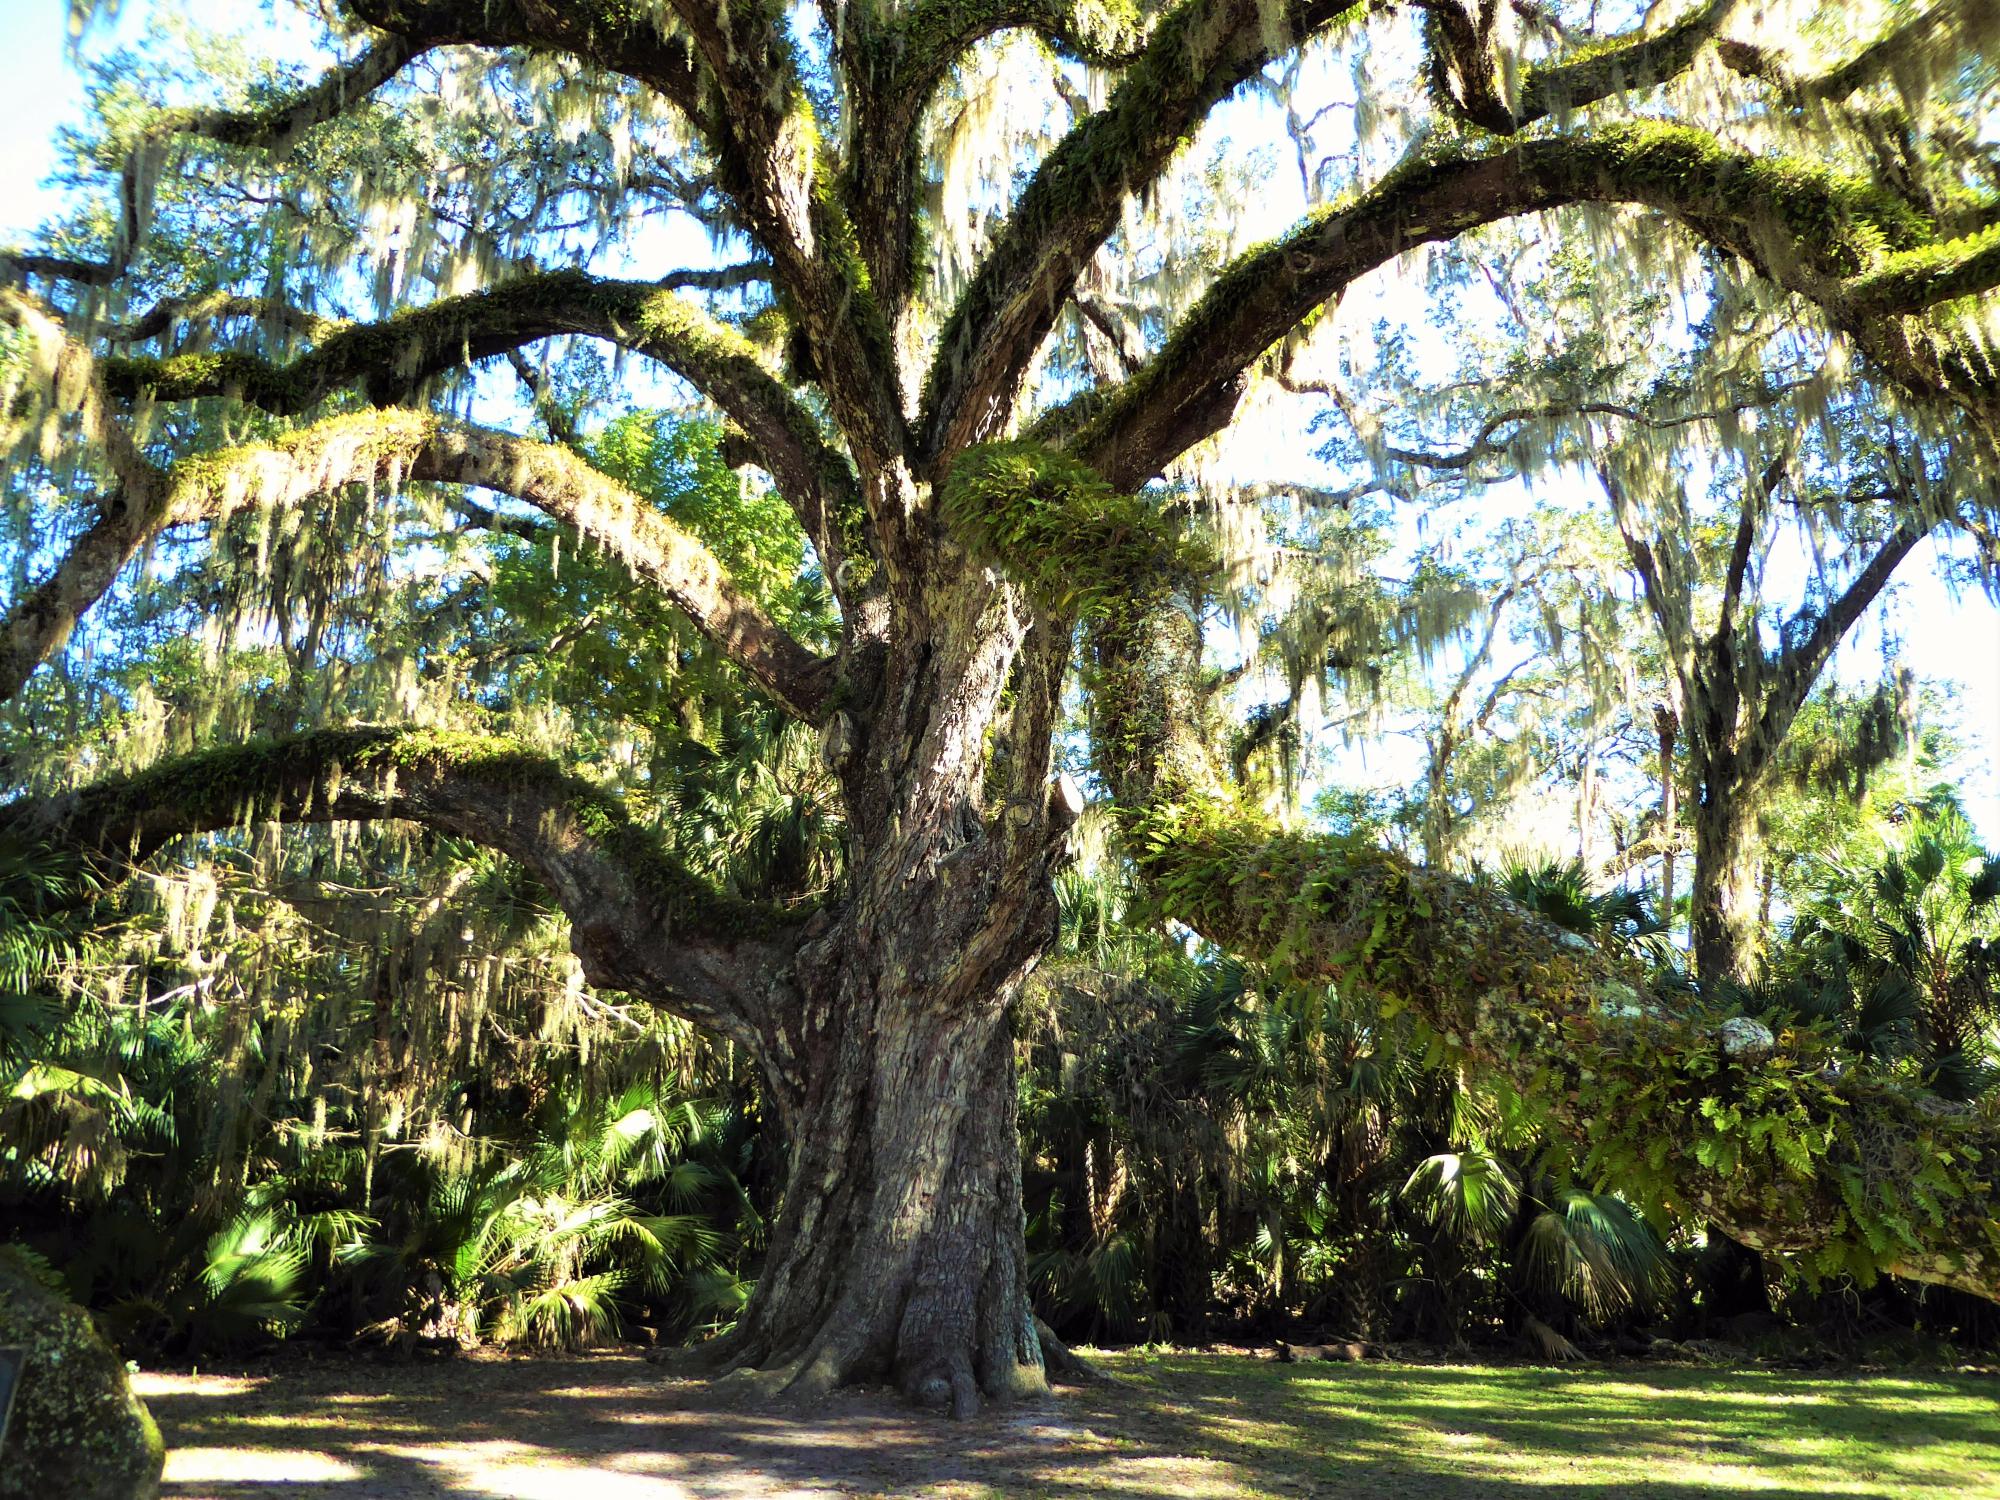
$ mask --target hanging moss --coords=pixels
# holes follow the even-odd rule
[[[444,770],[487,789],[489,822],[506,824],[508,795],[526,792],[542,808],[558,809],[573,822],[573,833],[616,867],[635,892],[655,903],[669,919],[687,919],[723,936],[769,936],[788,930],[802,916],[717,892],[667,853],[658,834],[638,824],[620,799],[512,739],[457,731],[389,729],[364,726],[226,746],[171,760],[126,778],[98,784],[75,797],[65,821],[115,856],[134,844],[148,849],[173,836],[272,819],[306,821],[332,817],[343,783],[356,776]],[[397,815],[394,781],[385,777],[381,784],[356,789],[364,803],[380,802],[379,816]],[[532,835],[562,846],[571,833],[536,825]],[[426,810],[420,791],[404,804],[413,815]]]
[[[1834,274],[1851,275],[1890,253],[1921,246],[1934,232],[1932,223],[1909,203],[1873,183],[1796,157],[1754,155],[1729,146],[1705,130],[1656,122],[1626,122],[1581,137],[1536,143],[1529,156],[1557,182],[1579,182],[1579,196],[1631,199],[1651,203],[1686,219],[1717,217],[1737,224],[1753,236],[1776,234],[1802,260]]]

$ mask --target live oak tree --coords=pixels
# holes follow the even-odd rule
[[[238,743],[5,811],[10,833],[93,850],[109,869],[143,862],[180,837],[261,820],[412,820],[524,861],[563,905],[588,979],[673,1009],[751,1050],[792,1151],[782,1210],[753,1300],[719,1353],[796,1394],[878,1374],[958,1411],[1040,1385],[1049,1353],[1027,1306],[1008,1004],[1054,927],[1052,882],[1079,794],[1050,773],[1066,675],[1080,660],[1095,774],[1117,807],[1126,851],[1161,913],[1292,978],[1400,1009],[1592,1142],[1589,1165],[1827,1270],[1893,1271],[2000,1294],[1993,1118],[1836,1059],[1829,1041],[1642,994],[1615,962],[1484,888],[1353,843],[1276,826],[1237,799],[1212,758],[1202,618],[1237,582],[1203,525],[1198,451],[1227,430],[1250,389],[1299,354],[1341,293],[1412,251],[1524,216],[1636,275],[1649,252],[1706,247],[1892,387],[1968,473],[1990,464],[2000,406],[1986,331],[2000,230],[1976,121],[1992,6],[1967,0],[1853,24],[1850,8],[1768,14],[1721,0],[1599,28],[1601,6],[1197,0],[1155,7],[978,0],[802,7],[692,0],[348,0],[333,7],[343,61],[303,85],[258,78],[243,105],[125,111],[112,202],[60,242],[8,254],[9,422],[61,481],[93,480],[88,513],[0,622],[0,692],[13,694],[162,535],[337,513],[341,498],[441,485],[472,525],[552,528],[620,563],[822,742],[846,827],[845,886],[810,912],[721,895],[671,857],[629,803],[525,745],[447,730],[324,724],[282,741]],[[767,475],[807,537],[839,611],[837,638],[817,644],[784,627],[696,538],[561,440],[546,442],[469,421],[456,373],[550,340],[594,341],[672,371],[728,418],[733,456]],[[1219,257],[1189,143],[1231,149],[1223,102],[1286,78],[1293,129],[1311,136],[1305,96],[1352,67],[1351,132],[1304,180],[1341,188],[1274,243]],[[575,234],[636,204],[671,205],[739,256],[628,280],[578,269]],[[171,200],[189,219],[262,248],[254,271],[203,283],[191,241],[174,267],[148,261],[151,211]],[[1008,105],[999,90],[1030,77],[1051,86],[1045,120]]]

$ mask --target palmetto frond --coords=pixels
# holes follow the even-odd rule
[[[1655,1303],[1672,1289],[1672,1268],[1664,1246],[1648,1224],[1620,1198],[1570,1186],[1553,1193],[1551,1203],[1532,1218],[1523,1239],[1516,1263],[1525,1282],[1536,1289],[1561,1294],[1598,1321]]]
[[[1496,1156],[1476,1151],[1439,1153],[1422,1161],[1403,1186],[1403,1194],[1419,1204],[1434,1222],[1455,1235],[1476,1243],[1495,1244],[1513,1218],[1520,1202],[1520,1185],[1511,1168]]]

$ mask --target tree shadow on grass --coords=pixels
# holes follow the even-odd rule
[[[2000,1381],[1960,1377],[1799,1377],[1768,1371],[1714,1371],[1624,1367],[1578,1370],[1519,1367],[1466,1369],[1398,1366],[1287,1366],[1223,1357],[1180,1356],[1157,1363],[1135,1358],[1135,1374],[1154,1393],[1154,1410],[1177,1413],[1180,1426],[1232,1464],[1273,1464],[1287,1457],[1305,1485],[1332,1493],[1361,1464],[1384,1491],[1447,1500],[1528,1485],[1545,1492],[1663,1497],[1742,1493],[1840,1495],[2000,1495]],[[1295,1434],[1310,1434],[1323,1455],[1300,1464]]]
[[[246,1378],[145,1376],[140,1385],[172,1449],[165,1494],[178,1500],[417,1500],[659,1500],[788,1495],[1131,1496],[1138,1500],[1240,1495],[1460,1500],[1507,1494],[1659,1500],[1756,1492],[1779,1499],[1945,1493],[2000,1495],[1977,1452],[2000,1453],[1999,1385],[1966,1381],[1847,1383],[1740,1372],[1469,1370],[1398,1366],[1286,1367],[1240,1356],[1112,1357],[1129,1380],[950,1424],[877,1393],[843,1393],[804,1412],[741,1404],[703,1382],[667,1376],[629,1355],[581,1359],[480,1359],[411,1367],[347,1360],[297,1363]]]

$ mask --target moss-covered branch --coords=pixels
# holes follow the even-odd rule
[[[1106,614],[1091,630],[1091,692],[1098,766],[1118,801],[1128,851],[1155,907],[1232,952],[1263,961],[1299,983],[1337,983],[1348,997],[1416,1017],[1453,1057],[1516,1092],[1580,1144],[1579,1168],[1654,1207],[1717,1222],[1752,1246],[1797,1257],[1811,1273],[1899,1274],[2000,1298],[2000,1114],[1946,1103],[1908,1079],[1843,1053],[1830,1031],[1763,1022],[1646,989],[1644,976],[1529,913],[1493,887],[1423,868],[1365,843],[1279,829],[1228,794],[1189,728],[1198,699],[1199,632],[1183,610],[1162,604]]]
[[[808,347],[822,388],[864,470],[881,471],[902,462],[907,443],[890,317],[876,291],[849,203],[838,190],[838,169],[807,93],[785,6],[777,0],[668,0],[704,63],[718,102],[709,133],[718,150],[717,180],[743,213],[745,225],[770,259],[791,320]]]
[[[1121,67],[1139,58],[1148,16],[1128,0],[922,0],[916,4],[854,23],[845,42],[855,139],[869,141],[871,150],[851,154],[843,173],[843,197],[858,233],[878,294],[887,308],[899,308],[910,291],[917,245],[916,206],[921,191],[920,126],[941,85],[972,47],[987,38],[1008,30],[1032,30],[1062,55],[1103,67]]]
[[[1042,603],[1066,617],[1093,614],[1140,591],[1204,577],[1216,566],[1212,553],[1187,535],[1185,526],[1144,495],[1118,493],[1080,462],[1037,441],[1025,440],[976,446],[959,457],[940,492],[944,521],[975,549],[995,558]]]
[[[713,891],[669,855],[655,834],[633,822],[621,799],[512,741],[477,735],[372,727],[321,730],[300,737],[212,749],[62,796],[0,806],[0,835],[76,849],[116,880],[178,838],[268,823],[406,819],[486,845],[521,861],[545,883],[574,923],[572,942],[593,985],[632,991],[746,1041],[768,1057],[772,1031],[784,1018],[770,1013],[795,926],[787,915]]]
[[[805,91],[784,6],[764,0],[725,5],[714,0],[677,0],[664,7],[633,5],[624,0],[583,0],[561,5],[504,0],[471,7],[452,0],[349,0],[348,9],[368,23],[398,35],[490,48],[516,47],[560,53],[639,82],[676,105],[715,157],[714,183],[731,204],[734,219],[756,242],[791,313],[811,343],[834,412],[863,466],[901,459],[905,442],[888,321],[880,310],[834,182],[835,174]]]
[[[1868,183],[1808,162],[1738,152],[1699,130],[1666,124],[1631,123],[1426,161],[1406,168],[1347,205],[1320,212],[1279,240],[1246,253],[1224,271],[1147,367],[1106,400],[1068,447],[1121,488],[1135,487],[1231,418],[1249,368],[1270,346],[1360,276],[1419,245],[1449,239],[1504,218],[1577,203],[1617,203],[1653,208],[1811,300],[1914,394],[1965,403],[1969,388],[1886,314],[1911,312],[1926,299],[1982,290],[2000,276],[2000,257],[1984,237],[1934,245],[1932,224],[1902,200]]]
[[[1509,135],[1547,116],[1567,114],[1613,95],[1644,90],[1684,73],[1740,6],[1742,0],[1707,0],[1662,30],[1646,28],[1589,42],[1529,68],[1516,84],[1497,31],[1506,8],[1460,0],[1418,0],[1426,14],[1427,70],[1433,100],[1451,117],[1496,134]]]
[[[603,70],[634,79],[674,104],[699,129],[707,123],[702,81],[696,55],[686,34],[669,24],[655,7],[618,0],[575,0],[559,6],[529,0],[496,0],[473,6],[457,0],[345,0],[341,8],[355,18],[396,38],[425,40],[431,46],[462,45],[486,48],[523,47],[568,54]]]
[[[1551,115],[1561,115],[1615,95],[1655,86],[1685,72],[1741,6],[1741,0],[1708,0],[1663,29],[1612,37],[1531,67],[1522,82],[1518,104],[1512,107],[1516,129]]]
[[[170,525],[218,521],[246,509],[294,509],[347,486],[390,487],[408,478],[483,486],[527,502],[615,557],[635,575],[656,587],[726,654],[795,714],[816,718],[830,685],[831,663],[808,651],[735,588],[724,569],[696,538],[567,449],[445,421],[429,413],[389,409],[331,419],[277,441],[188,459],[108,495],[96,524],[86,530],[43,583],[26,594],[0,625],[0,701],[12,696],[146,543]]]
[[[882,33],[885,50],[909,59],[904,77],[911,82],[928,79],[933,85],[977,42],[1007,30],[1028,30],[1042,36],[1066,56],[1101,67],[1119,67],[1138,60],[1147,18],[1132,0],[922,0],[894,14]]]
[[[743,430],[755,461],[773,475],[833,574],[845,555],[844,518],[858,505],[852,468],[743,336],[660,283],[600,279],[581,272],[563,271],[523,277],[484,291],[442,299],[377,323],[325,329],[317,347],[285,363],[231,350],[103,360],[104,379],[112,394],[166,401],[228,396],[279,414],[306,412],[337,391],[358,386],[377,404],[402,404],[442,372],[550,337],[579,336],[609,341],[663,363],[712,400]]]
[[[1800,75],[1789,70],[1767,48],[1735,40],[1722,48],[1723,61],[1735,71],[1771,84],[1783,102],[1796,107],[1839,103],[1870,84],[1886,78],[1925,80],[1943,76],[1952,64],[1967,53],[1976,54],[2000,31],[2000,4],[1994,0],[1942,0],[1900,20],[1845,61],[1814,75]]]
[[[1017,202],[997,243],[950,314],[926,379],[919,433],[925,459],[940,462],[995,433],[1008,414],[1029,362],[1057,319],[1081,270],[1113,231],[1126,198],[1156,180],[1218,102],[1285,48],[1346,18],[1357,18],[1372,8],[1371,0],[1293,0],[1276,7],[1249,0],[1184,0],[1154,25],[1141,56],[1126,70],[1106,107],[1078,124],[1043,161]]]

